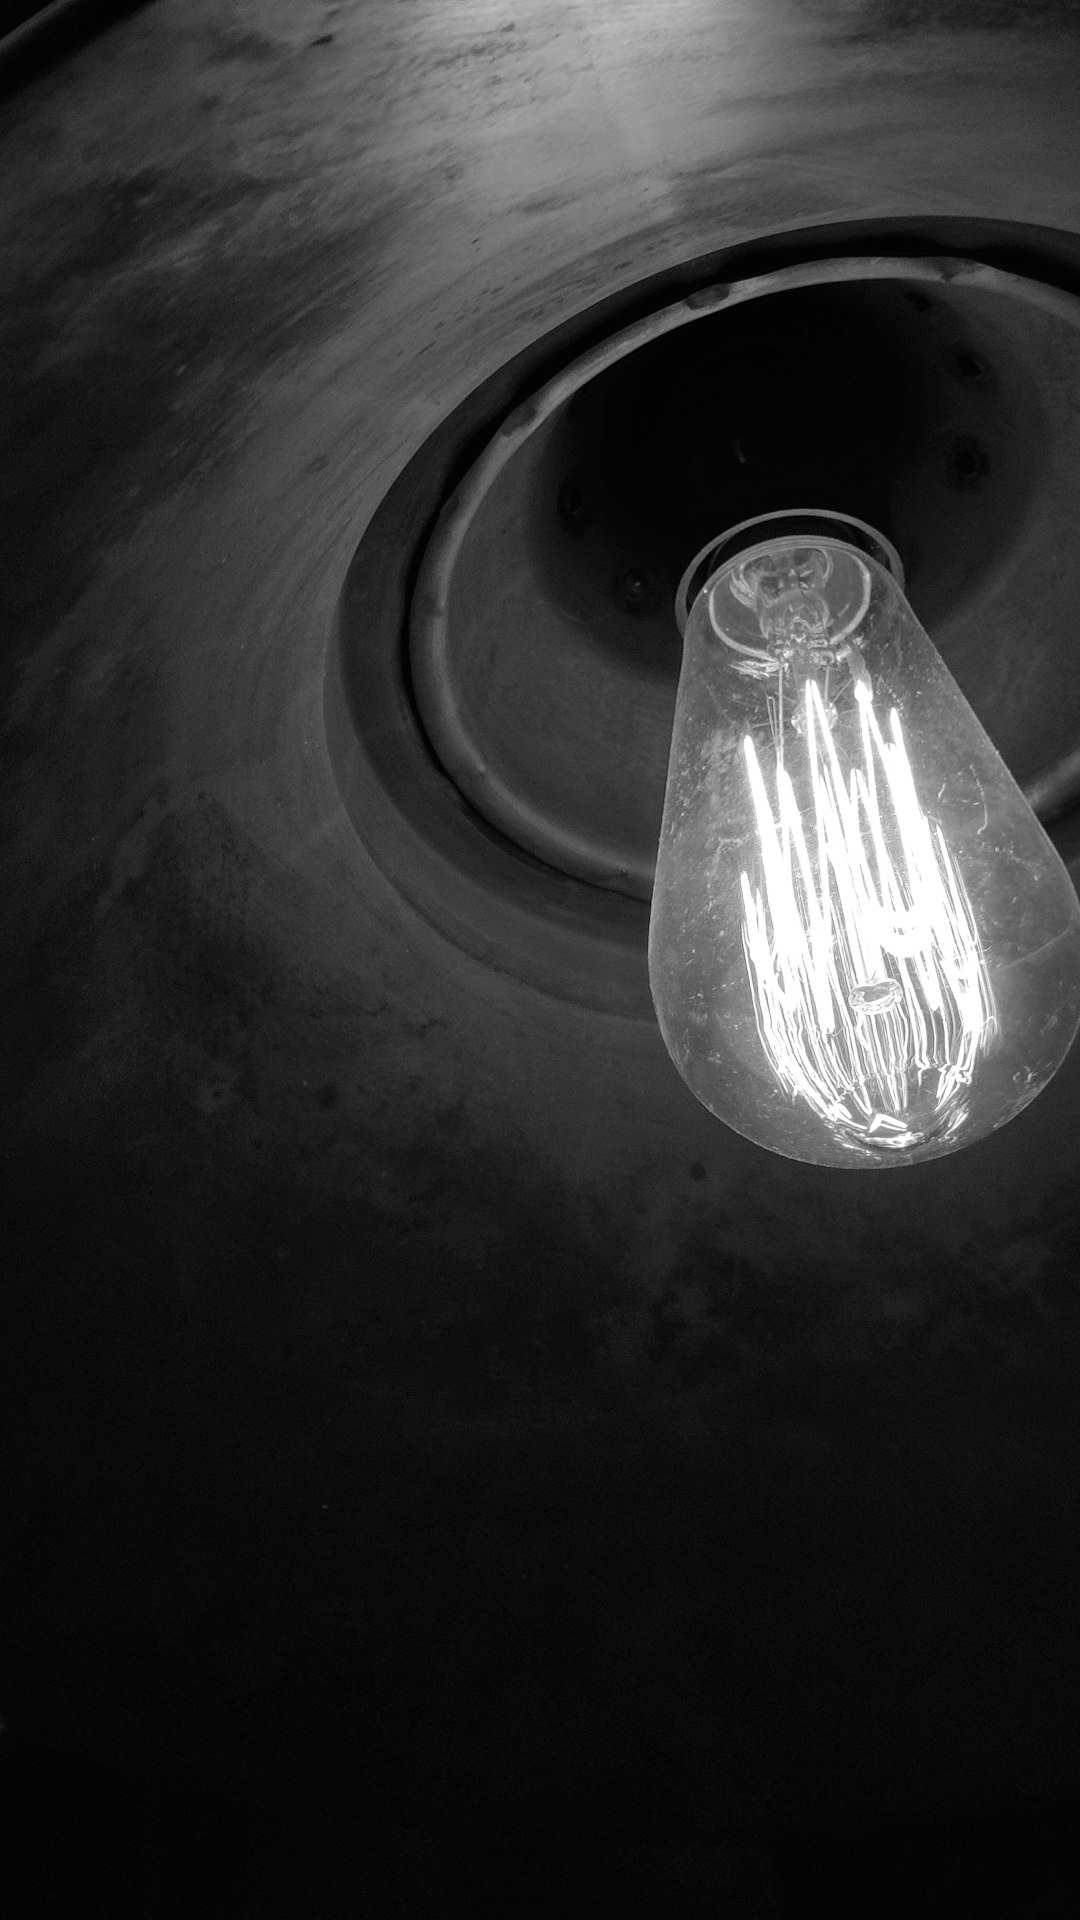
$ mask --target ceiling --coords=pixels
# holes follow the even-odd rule
[[[680,1911],[796,1912],[836,1833],[878,1835],[868,1872],[915,1873],[909,1907],[863,1892],[857,1912],[960,1912],[917,1892],[921,1839],[945,1824],[969,1870],[1026,1873],[1044,1912],[1063,1867],[1054,1813],[1079,1791],[1076,1210],[1080,1057],[1003,1133],[946,1160],[874,1179],[777,1160],[721,1127],[691,1099],[650,1023],[525,981],[409,898],[357,831],[327,741],[325,677],[339,600],[355,551],[416,452],[487,382],[528,391],[539,341],[575,343],[582,314],[613,324],[695,265],[803,232],[901,222],[913,253],[937,223],[1011,223],[1080,286],[1077,14],[1069,5],[941,0],[514,0],[156,0],[21,88],[4,106],[0,214],[8,278],[0,335],[4,516],[5,1161],[11,1241],[2,1290],[6,1666],[0,1684],[13,1790],[96,1810],[136,1782],[181,1806],[330,1809],[338,1838],[358,1806],[382,1834],[386,1882],[435,1912],[442,1836],[481,1826],[550,1861],[553,1835],[606,1884],[682,1890]],[[394,644],[402,609],[367,607],[370,648]]]

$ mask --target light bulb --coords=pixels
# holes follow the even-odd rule
[[[786,532],[764,541],[730,553],[697,594],[687,623],[652,907],[649,960],[653,997],[665,1043],[690,1089],[721,1121],[759,1145],[800,1161],[856,1168],[896,1166],[943,1155],[999,1128],[1034,1099],[1061,1064],[1080,1024],[1080,904],[1065,867],[885,565],[843,538]]]

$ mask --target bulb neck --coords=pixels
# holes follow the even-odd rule
[[[691,606],[710,577],[725,562],[765,541],[787,537],[840,539],[874,560],[894,577],[902,591],[904,586],[904,568],[897,549],[879,531],[859,519],[827,509],[792,509],[751,517],[708,542],[691,561],[682,578],[676,595],[675,612],[680,634],[684,636]]]

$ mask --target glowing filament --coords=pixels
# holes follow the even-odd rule
[[[940,830],[921,809],[896,711],[890,713],[888,741],[881,733],[868,683],[857,678],[854,689],[860,720],[862,759],[845,782],[819,687],[809,678],[800,721],[808,768],[810,804],[804,820],[783,756],[783,734],[776,732],[775,817],[752,738],[743,741],[760,849],[761,886],[742,873],[743,940],[760,1042],[777,1077],[792,1098],[800,1097],[840,1132],[872,1146],[901,1149],[957,1127],[964,1117],[963,1092],[996,1027],[993,1000],[967,895]]]

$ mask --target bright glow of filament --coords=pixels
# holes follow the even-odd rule
[[[845,781],[819,688],[807,679],[800,738],[786,737],[807,759],[810,804],[804,820],[783,756],[784,735],[776,733],[775,816],[753,741],[748,734],[743,743],[760,848],[761,886],[742,873],[743,940],[760,1042],[781,1084],[842,1134],[871,1146],[901,1149],[955,1129],[964,1118],[964,1091],[996,1028],[993,998],[967,895],[941,832],[920,807],[897,712],[889,713],[889,740],[881,732],[867,681],[857,678],[854,687],[860,720],[862,759]]]

